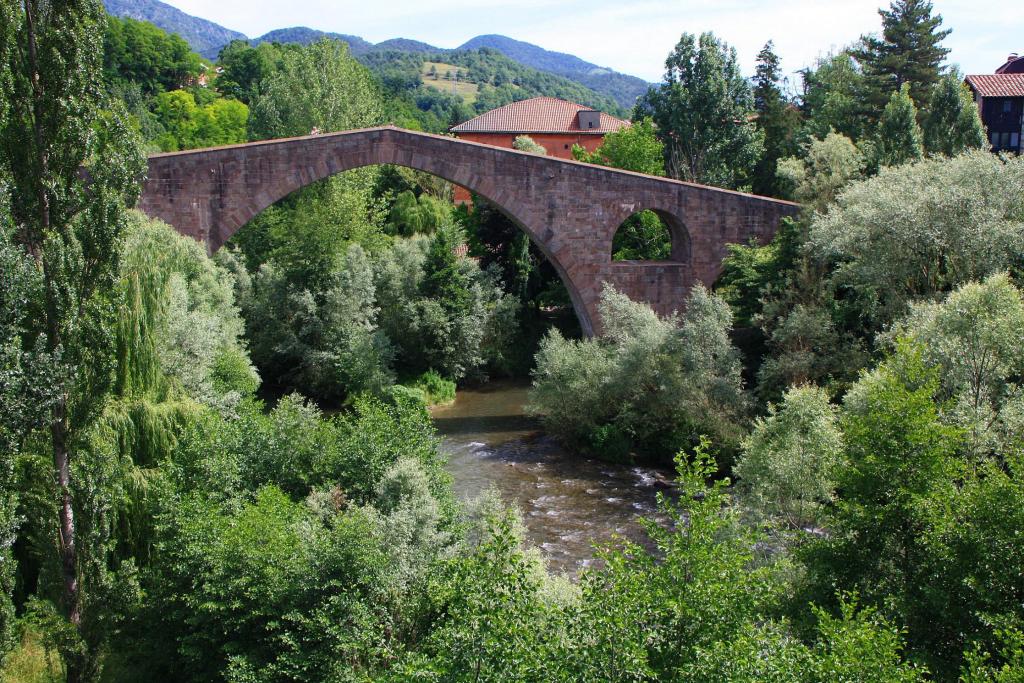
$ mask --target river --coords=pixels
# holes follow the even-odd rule
[[[656,494],[670,481],[670,474],[653,468],[609,464],[567,452],[553,438],[544,434],[538,420],[524,414],[528,385],[496,381],[475,389],[460,389],[453,404],[432,408],[432,415],[440,436],[458,499],[469,500],[494,487],[507,504],[517,504],[523,515],[529,544],[539,548],[551,570],[574,574],[594,562],[594,544],[604,544],[617,535],[641,542],[645,538],[638,517],[657,518]]]

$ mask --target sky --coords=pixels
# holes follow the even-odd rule
[[[773,40],[785,73],[793,74],[822,55],[855,41],[860,35],[881,30],[878,8],[883,0],[790,0],[770,2],[754,0],[502,0],[384,0],[378,3],[356,0],[164,0],[179,9],[254,37],[278,28],[301,26],[362,37],[372,42],[398,37],[420,40],[442,48],[452,48],[479,34],[497,33],[577,56],[590,62],[652,81],[661,80],[665,59],[683,32],[711,31],[737,49],[743,72],[752,74],[757,53],[767,40]],[[967,73],[992,73],[1011,52],[1024,53],[1024,9],[1003,0],[933,0],[935,11],[943,15],[944,27],[954,29],[944,45],[952,50],[948,59]]]

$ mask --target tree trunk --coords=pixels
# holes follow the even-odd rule
[[[62,600],[66,615],[78,634],[81,635],[81,612],[75,539],[74,512],[72,502],[68,415],[68,396],[65,390],[52,409],[50,423],[55,480],[58,498],[58,552],[60,561],[63,592]],[[33,97],[34,137],[40,181],[37,185],[39,208],[39,255],[43,252],[45,238],[52,228],[50,206],[45,180],[49,178],[49,157],[44,127],[44,104],[47,96],[42,82],[36,40],[35,14],[37,3],[32,0],[24,0],[28,52]],[[46,293],[46,321],[49,351],[56,351],[61,344],[58,297],[57,286],[43,256],[43,265]],[[79,657],[66,657],[66,683],[79,683],[83,680],[84,666]]]
[[[64,593],[63,602],[69,620],[77,629],[81,623],[75,540],[75,526],[70,485],[70,454],[66,444],[67,430],[64,420],[65,402],[63,398],[54,410],[51,426],[51,436],[53,443],[54,471],[59,499],[59,552]]]

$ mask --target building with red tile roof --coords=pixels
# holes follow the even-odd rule
[[[999,67],[994,74],[971,75],[965,76],[965,82],[973,93],[981,115],[982,121],[986,128],[993,151],[1000,152],[1021,153],[1024,146],[1024,58],[1018,57],[1015,52],[1009,56],[1004,64]]]
[[[1024,97],[1024,73],[1018,74],[1002,74],[968,75],[965,80],[974,93],[978,96],[987,98],[992,97],[1001,97],[1005,98]]]
[[[514,135],[549,135],[602,136],[630,125],[629,122],[575,103],[551,97],[538,97],[511,103],[487,112],[450,129],[459,137],[482,133]]]
[[[564,159],[573,159],[572,147],[577,144],[592,153],[602,144],[605,135],[631,125],[629,122],[579,104],[551,97],[537,97],[501,106],[451,128],[451,132],[460,139],[513,149],[515,138],[525,135],[544,148],[547,155]],[[455,199],[458,204],[469,200],[469,194],[462,188],[456,188]]]

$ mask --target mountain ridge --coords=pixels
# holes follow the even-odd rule
[[[614,100],[627,111],[650,85],[642,79],[593,64],[571,54],[553,51],[499,34],[486,34],[474,37],[454,49],[439,48],[421,41],[404,38],[392,38],[375,44],[358,36],[325,31],[304,26],[287,27],[276,29],[251,39],[244,34],[224,27],[211,21],[190,15],[159,0],[103,0],[107,10],[112,15],[151,22],[167,32],[179,34],[198,53],[208,59],[216,59],[221,48],[233,40],[246,40],[253,44],[272,42],[307,44],[325,37],[345,41],[353,56],[359,57],[374,52],[445,53],[467,50],[492,49],[525,66],[572,80]]]

